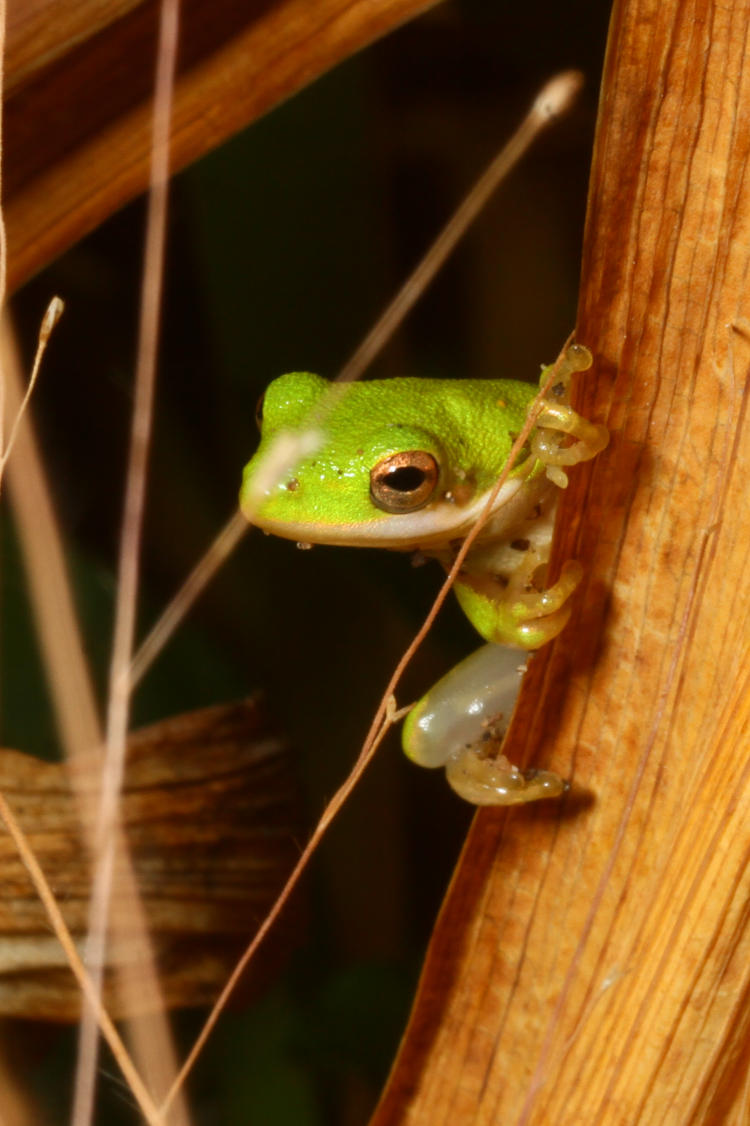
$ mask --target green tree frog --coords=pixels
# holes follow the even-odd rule
[[[536,394],[534,385],[513,380],[455,380],[404,378],[335,385],[311,373],[289,373],[272,382],[263,398],[260,447],[245,468],[240,501],[247,518],[265,531],[301,542],[389,548],[434,557],[448,570],[461,543],[483,510]],[[460,606],[488,644],[447,674],[412,710],[403,728],[405,754],[424,766],[445,766],[449,782],[460,795],[477,804],[510,804],[560,794],[565,784],[552,772],[520,771],[503,756],[501,746],[518,690],[524,655],[554,638],[569,620],[571,595],[582,577],[579,563],[566,562],[557,583],[544,587],[558,490],[568,484],[564,468],[595,456],[608,442],[607,430],[580,417],[567,403],[571,376],[591,366],[589,350],[574,344],[565,351],[531,437],[497,496],[488,519],[469,552],[454,587]],[[267,454],[276,455],[284,432],[311,434],[308,450],[269,474]],[[542,383],[552,368],[542,368]]]

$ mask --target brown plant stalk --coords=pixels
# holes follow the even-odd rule
[[[129,670],[135,632],[142,531],[155,386],[163,278],[169,179],[169,143],[180,12],[179,0],[162,0],[154,82],[153,121],[138,347],[135,376],[135,392],[118,565],[118,583],[107,702],[106,732],[97,815],[87,951],[95,984],[101,993],[106,952],[108,919],[118,847],[122,847],[118,809],[124,773],[131,694]],[[98,1050],[97,1013],[87,1004],[82,1011],[73,1116],[74,1126],[86,1126],[93,1118]],[[163,1044],[167,1074],[177,1068],[167,1036]]]

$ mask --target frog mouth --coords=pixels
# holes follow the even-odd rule
[[[438,501],[411,513],[395,514],[380,513],[370,521],[329,524],[322,522],[298,522],[281,520],[244,510],[248,520],[266,532],[303,543],[330,544],[359,547],[377,547],[408,551],[443,547],[450,541],[464,538],[484,513],[492,490],[487,490],[468,504],[460,506],[451,500]],[[504,482],[494,501],[481,537],[495,536],[521,519],[539,500],[540,490],[528,481],[516,479]]]

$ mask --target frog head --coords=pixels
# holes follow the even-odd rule
[[[245,469],[240,501],[250,521],[271,533],[304,542],[388,547],[402,550],[438,548],[465,535],[482,510],[525,418],[528,396],[521,385],[505,381],[398,379],[336,385],[310,373],[289,373],[272,382],[262,402],[261,443]],[[281,435],[294,433],[307,435],[307,448],[269,476],[264,470],[270,451],[278,449]],[[501,490],[495,511],[509,503],[531,473],[530,458],[515,469]]]

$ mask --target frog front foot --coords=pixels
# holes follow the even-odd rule
[[[467,575],[456,581],[454,589],[460,605],[482,637],[497,644],[518,646],[528,650],[536,649],[555,638],[569,620],[571,609],[568,601],[582,579],[583,569],[577,561],[567,561],[563,566],[558,581],[546,589],[536,591],[528,579],[517,573],[507,584],[491,577]]]
[[[516,624],[514,642],[526,649],[536,649],[554,639],[568,622],[571,612],[570,599],[582,579],[584,569],[577,561],[569,560],[562,567],[559,579],[550,588],[539,590],[529,589],[519,593],[510,601],[510,610]],[[514,584],[511,579],[511,591]]]
[[[591,422],[579,415],[568,403],[570,381],[574,374],[588,369],[592,363],[591,352],[582,345],[573,344],[566,351],[562,359],[558,362],[555,381],[545,397],[543,409],[539,415],[530,443],[532,454],[545,465],[547,477],[558,487],[567,488],[568,479],[563,467],[569,467],[594,457],[605,448],[609,440],[609,432],[605,426]],[[542,369],[542,383],[547,378],[552,366]]]

